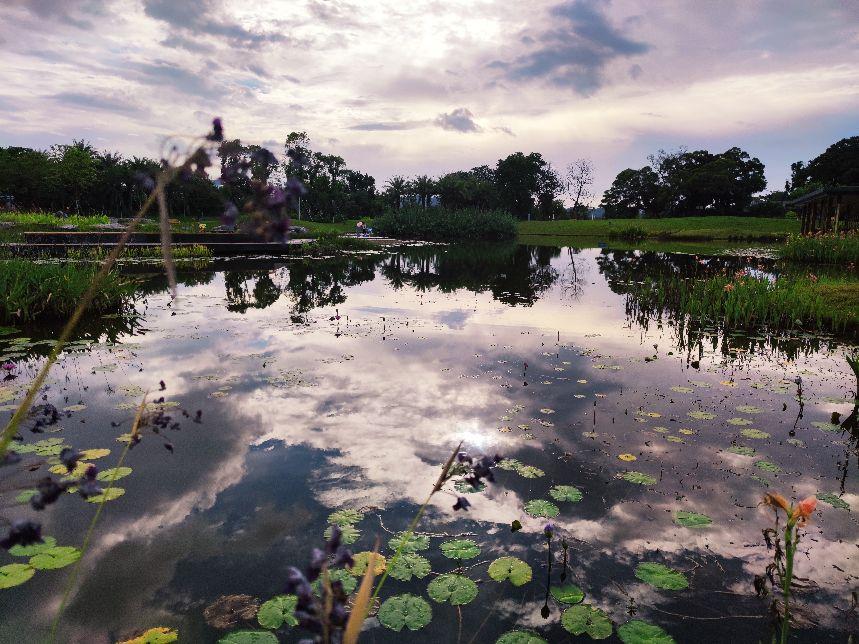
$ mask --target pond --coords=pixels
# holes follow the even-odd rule
[[[510,630],[531,630],[550,642],[578,641],[560,623],[567,604],[546,596],[547,586],[576,585],[615,627],[637,618],[660,627],[677,641],[769,642],[771,597],[757,597],[754,583],[774,557],[761,532],[775,523],[772,510],[759,505],[768,489],[795,498],[824,495],[801,543],[795,571],[807,588],[797,595],[803,627],[791,641],[844,642],[851,627],[851,591],[857,587],[857,439],[830,422],[834,411],[846,418],[854,406],[856,381],[844,357],[855,338],[725,332],[714,324],[695,324],[627,297],[628,285],[645,274],[730,269],[777,270],[769,259],[514,245],[484,248],[426,247],[308,260],[236,260],[180,272],[179,297],[171,302],[163,276],[143,264],[125,268],[137,277],[136,317],[90,319],[54,368],[42,401],[63,410],[58,423],[24,435],[24,446],[47,440],[42,456],[23,450],[24,464],[2,478],[2,503],[11,517],[37,515],[19,499],[51,465],[52,443],[96,450],[87,457],[102,470],[116,466],[142,394],[164,398],[172,418],[158,434],[147,432],[122,463],[132,471],[116,483],[125,493],[106,503],[61,621],[59,642],[116,642],[155,625],[177,628],[182,642],[216,642],[228,632],[206,624],[205,609],[222,595],[247,594],[261,602],[284,592],[286,568],[306,565],[336,510],[360,511],[343,522],[354,552],[372,550],[378,536],[381,553],[391,558],[390,538],[406,528],[459,441],[468,452],[505,457],[482,492],[453,480],[431,502],[417,530],[427,536],[400,580],[389,576],[380,599],[408,593],[425,599],[432,615],[420,630],[396,632],[370,619],[362,642],[492,642]],[[39,570],[25,583],[0,591],[0,642],[45,641],[73,567]],[[17,365],[0,389],[4,423],[47,352],[56,328],[35,326],[0,338],[0,354]],[[37,514],[59,545],[80,547],[96,507],[74,495]],[[478,587],[475,599],[460,607],[429,598],[430,581],[461,566]],[[487,569],[498,557],[515,557],[530,565],[532,579],[522,585],[491,579]],[[680,573],[672,589],[656,586],[645,564],[661,564]],[[475,542],[463,561],[445,556],[441,545],[456,538]],[[554,525],[550,579],[544,527],[549,519]],[[281,641],[298,641],[307,631],[287,630]],[[457,495],[471,502],[467,511],[454,511]],[[230,630],[261,627],[252,618]],[[24,559],[3,554],[0,565]]]

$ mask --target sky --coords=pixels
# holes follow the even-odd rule
[[[318,150],[343,156],[350,167],[374,174],[380,187],[392,175],[438,174],[495,162],[513,152],[539,152],[560,171],[577,158],[590,158],[596,169],[595,191],[599,196],[621,169],[646,166],[648,153],[681,146],[718,152],[737,145],[765,162],[769,189],[781,189],[793,161],[811,159],[840,138],[859,134],[859,1],[727,0],[718,1],[544,0],[514,2],[495,0],[314,0],[237,2],[228,0],[3,0],[0,12],[0,144],[42,148],[85,138],[101,149],[158,157],[167,137],[205,134],[213,116],[223,117],[227,137],[265,145],[278,154],[289,131],[306,131]]]

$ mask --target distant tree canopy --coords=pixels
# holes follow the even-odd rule
[[[804,194],[825,186],[844,185],[859,186],[859,136],[842,139],[830,146],[821,154],[807,163],[800,161],[791,164],[791,177],[784,187],[790,198],[796,198]]]
[[[620,172],[604,195],[602,205],[608,218],[657,217],[670,217],[715,214],[738,214],[749,211],[754,195],[766,187],[763,163],[739,148],[735,147],[715,155],[705,150],[689,151],[683,150],[673,153],[662,151],[648,158],[652,164],[639,169],[627,169]]]

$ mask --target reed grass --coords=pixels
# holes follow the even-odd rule
[[[795,262],[830,264],[859,264],[859,233],[853,233],[843,234],[809,235],[790,235],[779,254],[782,259]]]

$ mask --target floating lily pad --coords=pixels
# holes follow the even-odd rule
[[[401,594],[389,598],[382,603],[378,613],[378,618],[384,626],[398,632],[405,628],[414,631],[421,629],[432,620],[432,608],[423,598],[408,594]]]
[[[627,462],[631,462],[637,460],[637,458],[635,455],[628,453],[624,453],[619,455],[618,454],[618,459]]]
[[[815,496],[820,500],[836,508],[850,510],[850,505],[840,497],[833,493],[819,493]]]
[[[556,411],[550,408],[541,408],[540,411],[541,413],[549,415],[550,414],[554,414],[555,412]]]
[[[120,642],[117,644],[169,644],[178,641],[178,631],[168,627],[154,627],[147,630],[140,635],[131,639]]]
[[[638,579],[658,588],[673,590],[680,590],[688,587],[688,581],[685,576],[681,573],[661,564],[655,563],[643,563],[636,566],[635,575]]]
[[[560,512],[558,506],[547,500],[538,499],[529,501],[523,506],[526,513],[533,517],[545,517],[549,518],[556,517]]]
[[[63,411],[70,412],[74,412],[86,410],[87,406],[83,404],[75,404],[63,407]]]
[[[786,440],[786,443],[796,447],[804,448],[805,447],[805,443],[801,440],[796,438],[790,438]]]
[[[63,463],[58,463],[50,467],[49,472],[59,475],[76,478],[80,478],[84,475],[91,464],[85,461],[78,461],[70,472]]]
[[[110,501],[117,499],[125,494],[125,489],[120,487],[112,487],[105,490],[100,494],[88,498],[87,501],[91,503],[98,503]]]
[[[497,639],[495,644],[547,644],[546,640],[533,633],[528,631],[514,630],[503,634]]]
[[[463,575],[455,574],[441,574],[428,585],[428,593],[431,599],[440,603],[448,602],[452,605],[464,605],[469,603],[474,600],[478,593],[478,588],[475,582]]]
[[[81,458],[84,460],[93,460],[107,456],[111,453],[111,449],[101,448],[97,448],[93,449],[87,449],[81,451]]]
[[[527,563],[515,557],[508,556],[499,558],[491,563],[488,569],[489,576],[494,580],[500,582],[509,579],[514,586],[520,586],[530,581],[532,577],[532,569]]]
[[[755,466],[762,470],[773,473],[777,473],[781,472],[781,468],[777,464],[764,460],[759,461],[755,462]]]
[[[440,547],[443,554],[447,557],[453,559],[462,560],[477,557],[480,553],[480,548],[475,542],[469,539],[459,539],[443,542]]]
[[[41,570],[58,569],[69,565],[77,561],[81,556],[81,552],[77,548],[70,546],[55,546],[41,551],[30,558],[29,563],[33,568]]]
[[[428,549],[430,544],[430,540],[428,536],[424,535],[410,534],[407,539],[405,532],[400,532],[389,540],[388,544],[390,549],[395,552],[400,548],[400,544],[403,543],[401,552],[407,553],[421,551]]]
[[[674,518],[674,522],[678,525],[689,528],[697,528],[709,526],[712,522],[712,519],[706,515],[694,512],[681,510],[676,512]]]
[[[739,455],[746,456],[753,456],[757,451],[753,448],[745,446],[731,446],[726,451]]]
[[[257,617],[259,624],[265,628],[272,629],[279,629],[285,624],[289,626],[297,626],[298,620],[294,614],[297,604],[297,596],[293,595],[279,595],[263,603],[260,607]]]
[[[458,492],[463,493],[478,493],[484,491],[487,485],[481,481],[475,486],[463,479],[461,479],[455,482],[454,487]]]
[[[578,586],[570,584],[559,586],[553,586],[549,589],[551,594],[558,602],[571,605],[578,604],[583,601],[585,595],[583,590]]]
[[[536,467],[527,465],[523,465],[516,470],[519,475],[525,478],[537,478],[542,477],[546,474],[544,471]]]
[[[29,503],[32,497],[38,494],[38,490],[34,489],[28,489],[20,492],[16,495],[15,500],[18,503]]]
[[[624,644],[675,644],[675,640],[660,627],[640,620],[633,620],[622,625],[618,629],[618,635]]]
[[[354,564],[349,570],[352,575],[358,577],[363,577],[368,567],[370,557],[373,553],[368,551],[356,553],[353,557]],[[374,567],[376,576],[382,574],[386,568],[387,564],[386,558],[383,555],[376,553],[374,560],[375,564]]]
[[[235,631],[226,635],[222,638],[218,640],[218,644],[278,644],[278,638],[272,633],[268,631],[263,631],[243,630],[241,631]]]
[[[21,584],[29,580],[35,573],[35,569],[30,565],[18,563],[12,563],[0,567],[0,589],[7,589]]]
[[[675,392],[680,393],[693,393],[694,389],[689,387],[681,386],[672,386],[670,389]]]
[[[566,609],[562,616],[562,626],[569,632],[575,635],[587,634],[593,639],[605,639],[611,636],[613,629],[611,621],[603,611],[588,604],[580,604]]]
[[[754,439],[766,439],[770,438],[770,434],[757,429],[753,429],[748,428],[740,431],[741,435],[747,438]]]
[[[755,414],[762,413],[763,409],[755,406],[749,405],[742,405],[735,407],[736,411],[743,413],[750,414]]]
[[[360,531],[351,524],[346,524],[340,527],[341,535],[341,539],[344,544],[349,545],[356,542],[360,536]],[[333,527],[330,526],[324,531],[323,535],[326,540],[330,539],[333,533]]]
[[[44,551],[54,548],[57,543],[55,538],[51,536],[46,536],[41,543],[36,543],[25,546],[18,544],[9,549],[9,553],[14,556],[31,557]]]
[[[814,427],[822,430],[827,432],[836,433],[841,431],[840,425],[827,422],[816,421],[811,423]]]
[[[358,510],[350,509],[344,509],[331,513],[328,517],[328,524],[335,524],[341,527],[360,522],[364,518],[364,514]]]
[[[357,579],[351,575],[349,571],[343,568],[328,569],[329,582],[339,581],[343,586],[343,590],[347,595],[352,593],[357,586]],[[314,593],[321,596],[322,581],[321,577],[311,584]]]
[[[738,418],[729,418],[726,422],[732,425],[739,426],[747,426],[753,424],[753,420],[742,418],[736,417]]]
[[[122,467],[111,468],[103,470],[96,475],[96,479],[100,481],[105,481],[118,480],[131,474],[133,470],[129,467],[121,466]]]
[[[515,471],[525,465],[516,459],[510,458],[504,458],[495,466],[503,470],[511,471]]]
[[[711,420],[716,418],[716,414],[708,412],[700,411],[694,411],[687,414],[691,418],[699,420]]]
[[[578,502],[582,500],[583,496],[582,492],[576,487],[568,485],[556,485],[549,490],[549,495],[557,501]]]
[[[389,565],[389,576],[402,581],[410,581],[412,577],[423,578],[427,576],[431,569],[430,562],[424,557],[418,554],[411,552],[402,552],[399,557],[392,559]]]
[[[628,482],[644,485],[654,485],[657,483],[657,479],[649,475],[635,471],[628,471],[617,475],[622,479]]]

